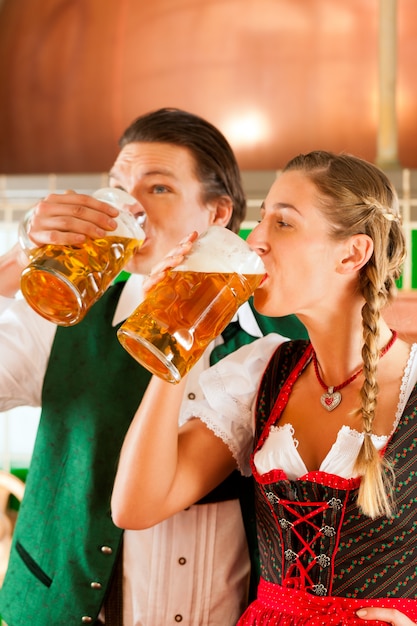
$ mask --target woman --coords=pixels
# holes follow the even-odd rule
[[[203,402],[190,401],[178,432],[177,413],[182,389],[154,379],[124,443],[113,498],[113,514],[116,525],[137,528],[149,526],[195,502],[237,466],[245,474],[253,473],[256,483],[257,522],[262,573],[257,600],[248,607],[238,625],[362,623],[360,618],[407,626],[417,621],[414,503],[417,497],[415,446],[416,435],[417,367],[416,347],[401,341],[381,317],[381,310],[392,298],[406,252],[396,193],[386,176],[376,167],[356,157],[318,151],[292,159],[272,186],[261,210],[261,221],[247,240],[263,259],[267,275],[253,298],[259,312],[273,317],[293,313],[307,326],[311,342],[288,341],[271,334],[229,356],[205,373],[200,381],[206,397]],[[168,267],[177,265],[190,248],[190,237],[155,271],[154,280]]]

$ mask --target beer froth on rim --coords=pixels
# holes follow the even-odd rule
[[[240,237],[231,231],[221,226],[213,225],[195,241],[191,252],[184,262],[176,267],[176,271],[214,272],[248,274],[265,274],[265,269],[262,260],[256,252],[251,250],[247,243]]]

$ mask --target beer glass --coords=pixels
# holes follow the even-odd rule
[[[153,373],[172,383],[178,383],[200,357],[210,342],[222,332],[240,307],[251,295],[263,278],[265,271],[262,260],[241,237],[223,227],[211,226],[193,245],[191,251],[182,264],[168,271],[164,278],[149,290],[144,300],[118,330],[118,338],[122,345],[136,360]]]
[[[27,229],[30,213],[19,226],[19,240],[31,263],[21,273],[21,290],[26,300],[35,311],[43,317],[59,325],[70,326],[80,322],[91,307],[103,294],[109,285],[120,272],[144,240],[145,235],[138,221],[129,210],[128,206],[138,203],[135,199],[124,191],[110,187],[97,190],[92,196],[99,200],[108,203],[119,209],[119,214],[116,219],[118,223],[117,229],[100,238],[86,240],[82,245],[45,245],[37,247],[29,239]]]

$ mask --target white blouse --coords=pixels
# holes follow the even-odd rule
[[[251,473],[249,461],[253,446],[255,418],[254,413],[257,392],[263,372],[273,353],[282,341],[282,336],[271,334],[261,338],[230,355],[202,374],[200,383],[205,395],[205,400],[187,403],[182,414],[181,424],[194,416],[199,417],[209,428],[227,444],[235,459],[242,474],[247,475]],[[273,426],[261,449],[255,455],[254,460],[258,473],[263,474],[273,469],[283,469],[290,480],[305,475],[308,471],[297,449],[298,443],[294,436],[294,430],[290,423],[282,426]],[[321,471],[347,478],[354,477],[353,469],[364,435],[344,425],[340,430],[332,447],[320,466]],[[417,381],[417,344],[413,344],[403,377],[392,432],[396,428],[412,390]],[[373,441],[377,449],[381,449],[389,437],[373,435]]]

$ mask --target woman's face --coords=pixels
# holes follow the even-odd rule
[[[254,303],[258,311],[266,315],[279,316],[294,313],[305,319],[331,305],[342,288],[341,275],[337,270],[346,248],[346,241],[337,241],[331,238],[330,225],[319,208],[319,193],[315,185],[302,171],[291,170],[282,174],[273,184],[261,208],[261,221],[249,236],[248,243],[261,255],[268,275],[254,295]]]

